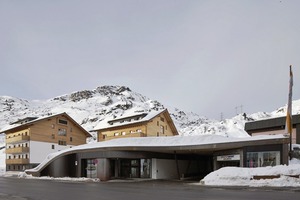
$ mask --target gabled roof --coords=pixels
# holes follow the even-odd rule
[[[175,135],[176,134],[178,134],[176,127],[173,122],[167,109],[163,109],[165,110],[153,111],[148,112],[150,113],[139,113],[141,114],[123,116],[116,118],[110,118],[106,119],[101,122],[96,126],[95,127],[93,131],[97,131],[107,129],[129,125],[134,125],[134,124],[147,122],[151,120],[157,116],[161,114],[165,113],[167,117],[167,119],[166,119],[170,125],[172,129],[176,131]]]
[[[3,133],[5,133],[9,131],[12,131],[24,128],[36,123],[37,123],[40,121],[45,120],[58,116],[64,116],[66,117],[72,122],[76,125],[84,132],[87,137],[92,137],[89,133],[88,131],[87,131],[80,125],[71,117],[66,113],[64,112],[62,113],[61,113],[49,116],[37,118],[38,117],[29,117],[33,120],[26,121],[26,119],[29,119],[28,117],[17,121],[12,123],[8,126],[7,125],[4,129],[0,130],[0,134]],[[20,123],[23,122],[24,120],[24,123]]]

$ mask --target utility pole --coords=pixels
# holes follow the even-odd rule
[[[243,105],[239,105],[241,106],[236,106],[235,109],[236,115],[243,113]],[[240,113],[238,113],[238,110],[240,110]]]

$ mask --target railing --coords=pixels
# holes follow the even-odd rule
[[[6,164],[29,164],[29,159],[6,159]]]
[[[28,153],[29,151],[29,147],[17,147],[15,148],[9,148],[5,150],[6,154],[13,154],[24,153]]]
[[[13,144],[22,143],[30,140],[30,136],[27,136],[21,135],[19,136],[14,137],[10,138],[7,138],[6,141],[7,144]]]

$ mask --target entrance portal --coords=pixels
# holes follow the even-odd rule
[[[114,159],[110,161],[111,178],[150,178],[151,176],[151,159]]]

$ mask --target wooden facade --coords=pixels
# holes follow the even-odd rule
[[[7,170],[22,170],[33,167],[40,163],[48,154],[78,145],[86,144],[86,138],[91,136],[90,134],[68,115],[65,113],[55,115],[38,119],[33,117],[31,121],[21,120],[12,124],[12,127],[1,132],[6,133],[6,166]]]
[[[161,137],[178,135],[177,130],[172,120],[168,111],[164,110],[158,113],[152,117],[148,119],[146,114],[135,115],[124,118],[120,118],[113,120],[107,122],[107,127],[97,129],[98,141],[105,141],[117,138],[136,137]]]

